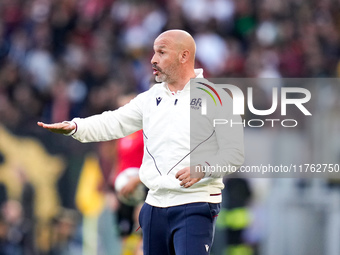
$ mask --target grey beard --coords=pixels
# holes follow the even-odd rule
[[[155,78],[156,82],[160,82],[158,83],[163,82],[165,82],[167,77],[163,74],[157,76],[156,74]]]

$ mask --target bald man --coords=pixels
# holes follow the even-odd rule
[[[191,150],[190,143],[194,138],[190,136],[190,118],[192,109],[190,105],[190,78],[203,78],[203,69],[194,69],[196,47],[194,40],[190,34],[181,30],[169,30],[159,35],[154,42],[154,53],[151,62],[155,79],[158,83],[147,91],[140,94],[124,106],[114,111],[110,111],[83,119],[77,118],[67,122],[51,124],[38,123],[38,125],[53,132],[69,135],[82,142],[105,141],[120,138],[142,129],[144,138],[144,151],[143,162],[139,172],[141,181],[150,189],[139,216],[139,220],[143,233],[143,249],[144,255],[209,255],[213,240],[215,219],[220,209],[222,182],[221,176],[213,176],[203,171],[199,171],[194,175],[190,174],[190,159]],[[222,127],[216,128],[211,125],[209,128],[212,132],[208,139],[195,142],[199,145],[203,143],[210,150],[203,153],[214,155],[220,154],[228,156],[228,163],[237,166],[243,164],[243,141],[235,139],[235,133],[230,133]],[[205,150],[198,146],[194,150]],[[239,130],[237,136],[243,132]],[[208,159],[201,159],[208,163]]]

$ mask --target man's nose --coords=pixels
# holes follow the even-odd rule
[[[151,64],[157,64],[158,63],[154,54],[151,60]]]

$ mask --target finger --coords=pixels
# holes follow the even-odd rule
[[[41,122],[37,122],[38,125],[45,128],[50,129],[74,129],[75,127],[75,125],[73,123],[65,122],[58,123],[48,124]]]
[[[183,186],[184,188],[188,188],[192,186],[195,182],[192,180],[191,180],[188,182]]]
[[[182,187],[187,188],[191,186],[192,185],[190,180],[188,181],[187,179],[184,184],[183,182],[183,185],[180,186],[184,186]]]
[[[38,122],[38,125],[44,128],[49,129],[60,129],[61,127],[61,125],[59,125],[63,123],[48,124],[46,124],[42,122]]]
[[[53,129],[66,129],[70,127],[71,126],[67,123],[56,123],[54,124],[48,124],[44,125],[48,128]]]
[[[178,179],[184,172],[185,174],[185,170],[183,169],[181,170],[180,170],[176,173],[175,177]]]
[[[200,178],[192,178],[194,179],[190,179],[184,186],[185,188],[189,188],[190,187],[201,180]]]
[[[183,186],[184,188],[188,188],[192,186],[193,185],[189,182],[188,182],[184,185]]]
[[[188,188],[192,186],[192,184],[188,182],[189,183],[187,183],[182,187],[187,188]]]
[[[179,182],[180,181],[184,181],[183,180],[188,178],[191,176],[187,173],[184,173],[178,177]]]
[[[189,172],[188,168],[185,168],[181,170],[178,172],[177,171],[177,176],[176,178],[180,180],[182,180],[186,178],[190,177],[190,170]]]
[[[185,180],[184,178],[180,184],[180,186],[185,186],[189,181],[190,183],[190,179],[185,178]]]

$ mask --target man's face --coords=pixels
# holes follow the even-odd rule
[[[157,82],[163,82],[172,83],[176,78],[180,66],[179,59],[178,51],[175,47],[175,43],[165,37],[160,37],[155,40],[154,45],[154,54],[151,60],[152,67],[153,69],[153,73]]]

